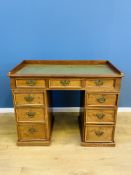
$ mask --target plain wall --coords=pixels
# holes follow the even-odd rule
[[[108,59],[126,74],[123,80],[119,106],[126,107],[131,107],[131,0],[82,0],[50,0],[46,1],[40,0],[0,0],[0,107],[12,107],[12,102],[11,91],[7,74],[13,67],[24,59],[98,59]],[[79,92],[66,92],[65,94],[62,92],[54,92],[54,106],[79,106]],[[68,98],[66,98],[68,94]]]

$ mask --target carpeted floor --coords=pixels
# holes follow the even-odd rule
[[[80,136],[79,129],[77,121],[77,114],[69,113],[71,114],[63,113],[59,113],[55,114],[55,123],[53,131],[52,140],[52,145],[45,147],[20,147],[16,146],[16,139],[17,139],[15,123],[14,115],[9,113],[7,114],[0,114],[0,175],[131,175],[131,113],[119,113],[118,116],[116,134],[116,147],[84,147],[80,146]]]

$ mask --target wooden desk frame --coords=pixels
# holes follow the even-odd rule
[[[8,75],[10,79],[11,86],[14,102],[18,135],[18,145],[49,145],[51,141],[51,135],[53,123],[53,119],[52,114],[49,109],[50,105],[50,97],[49,90],[83,90],[85,93],[83,101],[83,106],[84,110],[80,115],[79,120],[81,135],[81,145],[86,146],[115,146],[114,137],[118,104],[118,100],[120,92],[121,78],[125,75],[107,60],[40,60],[25,60],[12,70],[11,70]],[[45,74],[17,73],[29,64],[33,65],[68,65],[75,65],[76,69],[81,65],[103,65],[107,66],[111,73],[107,74],[106,72],[101,74],[99,72],[97,73],[89,74],[85,72],[76,74],[68,74],[68,72],[60,74],[54,74],[50,72]]]

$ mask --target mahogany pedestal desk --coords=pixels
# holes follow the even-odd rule
[[[8,75],[10,79],[14,102],[15,113],[17,126],[18,138],[17,145],[49,145],[51,141],[51,135],[53,123],[53,119],[52,114],[50,110],[50,90],[79,90],[83,92],[82,98],[81,99],[82,109],[80,113],[79,122],[81,137],[81,145],[86,146],[115,146],[114,137],[116,122],[117,111],[121,80],[123,73],[121,72],[114,66],[108,61],[104,60],[94,61],[96,60],[73,60],[69,61],[65,60],[49,60],[51,61],[43,60],[24,60],[21,64],[17,65],[14,69],[10,71]]]

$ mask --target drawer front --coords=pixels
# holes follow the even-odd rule
[[[112,142],[113,140],[113,132],[114,128],[115,127],[106,125],[102,126],[104,125],[97,126],[93,125],[88,125],[87,127],[86,125],[85,132],[85,141],[88,142]]]
[[[117,95],[115,94],[88,94],[87,97],[86,101],[87,105],[91,105],[104,106],[109,106],[107,105],[111,106],[115,106],[117,102]]]
[[[115,79],[90,79],[86,80],[86,87],[88,90],[95,91],[110,91],[115,89]]]
[[[115,110],[111,109],[88,109],[87,111],[86,109],[86,114],[85,121],[86,123],[97,122],[95,123],[99,122],[97,123],[104,122],[109,122],[114,123],[115,119]]]
[[[50,80],[49,81],[49,88],[81,88],[82,86],[82,81],[78,79],[52,79]]]
[[[46,125],[42,124],[19,124],[18,127],[18,134],[19,140],[25,141],[28,140],[38,140],[45,139],[43,140],[47,139],[47,130]]]
[[[20,88],[18,87],[23,88],[44,88],[45,86],[45,80],[41,80],[31,79],[16,79],[16,87]]]
[[[14,103],[17,105],[25,105],[34,104],[39,105],[40,104],[44,104],[44,95],[42,93],[32,94],[27,93],[23,94],[14,94]]]
[[[16,111],[17,120],[20,121],[24,121],[22,122],[27,121],[36,121],[40,122],[38,121],[44,122],[46,121],[44,108],[16,108],[15,112]]]

